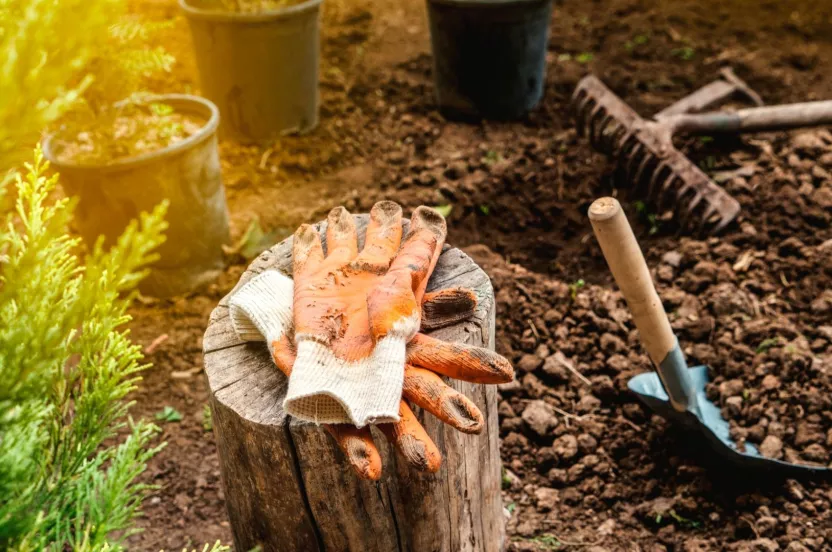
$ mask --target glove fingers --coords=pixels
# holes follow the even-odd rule
[[[285,376],[289,377],[296,358],[296,350],[293,341],[286,332],[280,338],[272,343],[272,352],[274,361],[276,365]]]
[[[477,298],[472,290],[464,288],[451,288],[425,294],[422,303],[422,322],[421,327],[422,331],[428,331],[448,326],[470,318],[474,315],[477,305]]]
[[[444,217],[432,208],[421,206],[414,210],[411,219],[410,229],[402,247],[390,268],[390,272],[401,270],[411,273],[411,288],[419,303],[424,295],[428,280],[437,262],[442,250],[447,233],[447,225]]]
[[[399,205],[390,201],[381,201],[374,205],[370,213],[370,221],[367,229],[364,247],[352,263],[355,268],[373,271],[377,273],[382,273],[388,269],[393,258],[401,245],[402,229],[402,211]]]
[[[425,207],[419,207],[414,211],[409,232],[401,248],[382,281],[368,296],[368,311],[370,319],[371,330],[375,339],[379,340],[391,333],[403,336],[409,340],[419,328],[421,313],[419,306],[429,276],[435,265],[442,248],[446,231],[445,219],[435,210]]]
[[[357,236],[355,223],[352,215],[343,207],[336,207],[329,212],[328,219],[327,230],[326,234],[327,238],[327,261],[340,265],[345,264],[357,256]]]
[[[324,426],[327,430],[331,434],[353,468],[362,479],[375,481],[380,479],[382,471],[382,463],[380,455],[372,437],[369,427],[359,428],[346,424],[329,424]]]
[[[445,423],[465,433],[479,433],[483,426],[484,420],[481,412],[474,403],[462,394],[449,386],[437,375],[431,371],[411,366],[406,366],[404,379],[403,392],[404,398],[429,412]]]
[[[306,224],[300,226],[294,235],[293,252],[293,273],[295,284],[301,282],[304,277],[317,269],[324,258],[322,246],[319,235],[313,226]]]
[[[385,435],[388,440],[399,452],[411,466],[419,470],[436,473],[441,465],[442,459],[440,452],[417,419],[415,415],[406,402],[402,401],[400,407],[400,421],[395,423],[381,424],[378,427]]]
[[[475,383],[492,384],[506,383],[512,381],[514,377],[514,371],[510,363],[503,357],[492,351],[487,349],[459,343],[450,343],[433,338],[423,334],[418,334],[408,343],[407,352],[407,362],[412,364],[452,378]]]

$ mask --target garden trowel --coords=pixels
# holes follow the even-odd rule
[[[747,442],[742,451],[730,437],[729,424],[721,415],[720,408],[706,397],[705,388],[708,381],[708,366],[688,367],[655,288],[645,260],[627,219],[618,201],[610,196],[596,200],[590,207],[589,215],[594,231],[613,276],[627,302],[644,346],[658,371],[637,375],[628,381],[628,386],[647,406],[660,415],[704,435],[712,448],[727,460],[740,466],[787,471],[794,475],[824,472],[829,475],[830,470],[822,466],[790,463],[762,456],[757,449]]]

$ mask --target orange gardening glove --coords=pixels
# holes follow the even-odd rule
[[[401,396],[464,432],[478,432],[482,426],[482,415],[472,402],[445,384],[436,373],[475,382],[498,383],[512,380],[513,372],[509,362],[489,350],[457,344],[445,343],[424,335],[414,335],[420,324],[423,298],[425,312],[434,314],[424,324],[430,327],[458,321],[471,315],[477,302],[470,291],[447,290],[425,297],[426,284],[440,254],[445,234],[444,218],[428,207],[415,210],[405,244],[399,248],[402,233],[401,208],[387,201],[374,206],[364,248],[359,255],[353,218],[342,208],[334,209],[328,218],[327,241],[329,255],[325,257],[318,234],[310,226],[301,227],[295,235],[294,262],[295,283],[274,270],[258,275],[230,300],[236,329],[243,339],[263,339],[270,341],[276,365],[290,378],[286,404],[309,408],[317,421],[346,412],[355,415],[355,410],[343,409],[342,397],[335,399],[329,390],[347,381],[347,400],[353,384],[398,370],[401,375],[395,393],[383,393],[389,413],[389,398],[393,396],[395,414],[380,429],[412,465],[430,471],[437,470],[442,460],[438,451]],[[327,426],[361,477],[377,479],[382,471],[380,457],[368,429],[340,423]],[[326,393],[289,396],[302,368],[313,392],[326,387]],[[363,387],[372,408],[378,406],[379,386]],[[286,298],[294,295],[294,315],[288,310]],[[357,425],[381,419],[377,412],[375,418],[364,418]],[[391,349],[402,356],[387,355]],[[406,352],[402,342],[410,340]]]
[[[395,203],[384,201],[375,205],[371,211],[364,249],[359,252],[354,218],[343,208],[334,209],[329,215],[326,235],[328,252],[325,257],[318,232],[310,225],[302,225],[295,234],[293,250],[294,297],[293,305],[295,358],[284,405],[289,415],[319,423],[349,423],[361,427],[367,424],[398,421],[407,343],[419,330],[421,315],[420,303],[429,277],[441,252],[446,232],[445,220],[436,211],[425,207],[417,208],[412,215],[410,231],[402,244],[402,209]]]

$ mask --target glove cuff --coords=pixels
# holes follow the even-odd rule
[[[292,416],[315,423],[347,423],[362,427],[368,424],[395,422],[399,421],[399,408],[402,391],[406,350],[406,341],[403,337],[388,336],[378,341],[371,355],[358,361],[349,361],[336,357],[327,346],[307,336],[296,336],[298,353],[289,382],[283,409]]]
[[[272,343],[280,338],[292,325],[293,280],[278,271],[270,270],[255,276],[234,293],[229,303],[229,313],[233,327],[239,338],[244,341],[265,341]]]

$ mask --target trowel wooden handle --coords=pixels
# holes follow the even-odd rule
[[[613,275],[627,302],[643,343],[654,363],[660,365],[676,345],[676,339],[654,285],[644,257],[628,221],[618,201],[610,196],[595,201],[589,208],[589,217],[605,258]]]

